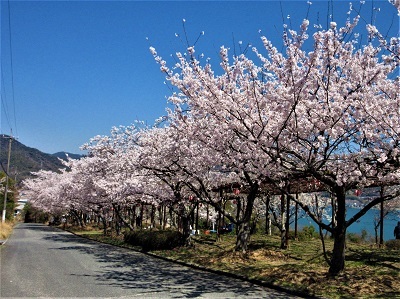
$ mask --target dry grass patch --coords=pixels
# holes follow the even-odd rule
[[[268,249],[260,249],[250,253],[250,256],[256,261],[266,263],[266,262],[270,264],[280,265],[287,262],[290,258],[288,255],[281,251],[277,251]]]
[[[194,248],[182,248],[172,251],[160,251],[155,253],[172,259],[189,262],[197,265],[232,273],[301,292],[305,294],[326,298],[400,298],[400,287],[399,282],[400,260],[397,252],[383,249],[373,249],[368,245],[350,244],[346,255],[346,270],[340,275],[334,278],[327,276],[328,267],[323,256],[320,240],[298,241],[292,241],[288,250],[279,249],[279,238],[272,236],[254,236],[248,254],[244,255],[233,251],[235,241],[234,236],[224,236],[222,240],[216,241],[209,237],[197,237]],[[331,248],[332,242],[328,240],[327,247]]]
[[[4,240],[8,238],[12,232],[13,226],[14,224],[11,222],[6,221],[5,223],[0,223],[0,240]]]

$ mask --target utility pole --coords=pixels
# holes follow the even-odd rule
[[[6,213],[7,195],[8,191],[9,175],[9,170],[11,154],[11,150],[12,136],[10,136],[9,139],[8,158],[7,168],[6,175],[6,184],[5,188],[4,201],[2,217],[2,223],[4,223],[6,218]]]

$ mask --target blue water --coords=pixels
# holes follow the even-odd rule
[[[348,227],[347,232],[361,234],[362,230],[366,230],[368,234],[367,238],[370,237],[375,241],[374,222],[374,218],[379,216],[379,209],[371,209],[363,216],[359,220]],[[383,223],[384,231],[384,235],[383,237],[384,241],[394,239],[393,232],[394,228],[400,220],[399,216],[394,214],[390,214],[384,218],[384,225]],[[313,225],[318,231],[318,226],[309,217],[305,217],[298,220],[298,225],[299,229],[305,226]],[[353,208],[347,208],[346,220],[348,220],[359,211],[359,209]],[[378,241],[379,239],[379,227],[378,229]],[[294,224],[291,226],[294,227]]]

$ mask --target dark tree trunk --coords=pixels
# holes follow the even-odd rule
[[[379,244],[378,237],[378,228],[380,224],[379,221],[375,221],[377,222],[374,221],[374,227],[375,239],[375,244],[377,245]]]
[[[285,200],[285,196],[283,193],[281,196],[281,224],[280,222],[281,228],[281,241],[280,248],[283,249],[287,249],[286,237],[285,222],[285,212],[286,206],[285,208],[286,203]]]
[[[345,187],[337,187],[334,191],[337,198],[336,226],[333,230],[334,244],[332,256],[329,270],[329,274],[333,276],[337,275],[344,270],[345,266],[346,230],[346,217],[345,194]]]
[[[287,196],[286,205],[286,211],[285,228],[285,248],[288,248],[289,246],[289,239],[290,221],[289,223],[290,217],[290,198],[291,197]]]
[[[196,222],[195,213],[195,209],[193,209],[190,214],[190,224],[193,230],[195,230],[195,220]]]
[[[121,214],[121,210],[120,206],[114,205],[115,217],[114,216],[115,226],[115,230],[117,235],[120,235],[121,227],[121,221],[122,217]]]
[[[103,234],[106,235],[107,233],[107,220],[105,215],[101,215],[100,217],[103,225]]]
[[[191,223],[191,215],[194,209],[194,207],[187,213],[185,213],[185,209],[182,205],[179,211],[181,228],[184,240],[185,240],[185,244],[186,246],[190,246],[192,245],[191,232],[191,227],[190,229]]]
[[[198,234],[199,230],[199,202],[197,202],[196,207],[196,216],[195,227],[196,235]]]
[[[248,248],[248,244],[250,240],[250,223],[248,222],[244,222],[246,223],[242,223],[237,226],[237,235],[235,251],[242,251],[242,253],[246,253]]]
[[[182,230],[183,235],[185,240],[189,240],[191,231],[190,228],[190,217],[185,215],[183,215],[179,218],[181,218]],[[187,243],[191,243],[189,242],[187,241]]]
[[[134,230],[134,228],[130,222],[129,219],[127,221],[125,218],[121,213],[121,209],[120,206],[115,206],[114,209],[116,213],[116,218],[117,226],[115,227],[119,228],[120,226],[120,224],[117,224],[121,222],[131,230]],[[117,229],[117,235],[119,235],[119,229]]]
[[[237,199],[237,207],[236,220],[239,220],[240,219],[241,211],[242,213],[241,209],[242,207],[241,204],[241,200],[239,196]],[[239,228],[240,227],[236,226],[236,235],[240,234],[239,233]]]
[[[75,210],[71,210],[71,214],[72,214],[77,224],[81,227],[85,227],[85,223],[83,219],[83,213]]]
[[[163,210],[161,204],[157,209],[159,217],[158,221],[160,229],[161,227],[162,229],[163,223],[163,212],[162,212]]]
[[[298,239],[298,208],[299,206],[297,202],[295,204],[295,228],[294,237],[297,242]],[[298,200],[298,193],[296,193],[296,200]]]
[[[137,222],[137,226],[141,228],[142,230],[143,226],[143,222],[144,210],[144,205],[142,202],[140,209],[140,214],[138,218],[139,218]]]
[[[132,213],[131,211],[131,218],[130,222],[131,222],[133,228],[135,229],[137,227],[136,223],[137,225],[136,219],[137,217],[136,206],[133,206],[131,209]]]
[[[251,184],[250,192],[247,197],[246,207],[244,211],[242,220],[237,219],[238,221],[238,225],[237,238],[236,242],[235,251],[241,251],[246,254],[248,248],[248,244],[250,240],[250,224],[254,203],[255,200],[258,193],[259,185],[255,182]]]
[[[176,227],[176,225],[175,220],[176,220],[173,213],[173,208],[171,207],[169,207],[169,212],[168,210],[170,222],[170,227]]]
[[[220,241],[221,239],[220,232],[221,234],[221,217],[222,219],[221,214],[221,212],[220,207],[218,210],[216,225],[216,241]],[[221,206],[221,201],[223,200],[221,200],[218,205]]]
[[[156,227],[156,207],[153,205],[151,205],[151,218],[150,216],[151,221],[150,219],[151,225],[151,229],[157,228]]]
[[[209,220],[209,206],[207,203],[206,208],[206,229],[209,229],[210,225]]]
[[[266,235],[270,234],[270,216],[269,209],[270,201],[270,197],[271,196],[267,195],[265,209],[266,216],[265,221],[265,233]]]
[[[167,229],[166,228],[167,222],[167,206],[164,206],[163,209],[163,230]]]
[[[333,255],[331,261],[331,265],[329,269],[329,273],[333,276],[337,276],[340,272],[344,270],[345,264],[345,244],[346,230],[343,226],[339,231],[339,226],[335,229],[334,238],[334,242]]]
[[[221,239],[222,221],[223,216],[222,212],[223,202],[223,190],[221,187],[219,190],[219,195],[220,199],[218,203],[218,213],[216,226],[217,236],[216,241],[220,241]]]

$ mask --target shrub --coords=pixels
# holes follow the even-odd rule
[[[368,233],[366,229],[362,229],[361,234],[361,236],[362,240],[367,241]]]
[[[368,233],[364,228],[361,232],[361,234],[353,233],[347,233],[346,237],[348,241],[359,244],[369,242]]]
[[[311,240],[312,239],[319,238],[319,235],[314,226],[310,225],[311,226],[304,226],[302,230],[298,232],[298,239],[301,241]]]
[[[385,245],[387,249],[396,250],[400,250],[400,239],[393,239],[391,240],[387,240],[389,241],[385,242]]]
[[[175,231],[157,231],[139,230],[137,231],[129,231],[124,234],[124,242],[131,245],[136,246],[140,246],[144,251],[157,250],[168,250],[184,245],[184,238],[182,233]]]
[[[350,242],[359,244],[362,243],[362,240],[360,235],[355,233],[347,233],[346,237],[349,242],[350,240]]]

